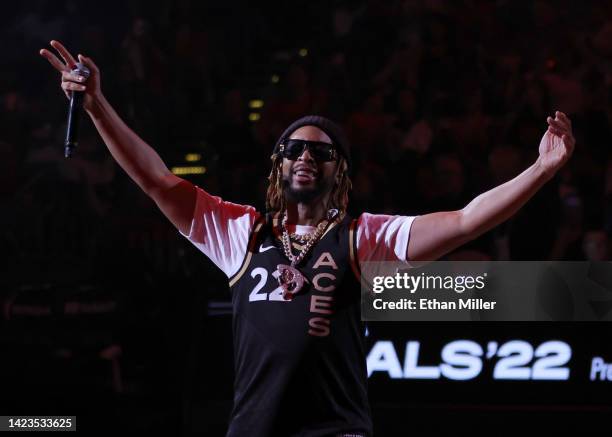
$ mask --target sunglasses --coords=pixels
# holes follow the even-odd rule
[[[280,145],[279,150],[281,155],[285,158],[292,160],[297,160],[302,154],[307,146],[309,151],[309,152],[316,161],[323,162],[335,161],[337,158],[337,153],[333,144],[323,142],[294,139],[285,139]]]

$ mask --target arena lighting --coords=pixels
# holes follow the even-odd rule
[[[275,74],[271,76],[271,82],[275,84],[279,82],[280,78],[278,75]]]
[[[301,48],[298,53],[300,55],[298,56],[304,57],[308,55],[308,49],[304,48]]]
[[[249,116],[249,121],[254,122],[260,120],[261,116],[259,113],[250,113]]]
[[[249,101],[249,108],[254,109],[262,108],[264,105],[264,101],[259,99],[256,99]]]
[[[187,175],[202,174],[206,173],[206,167],[202,166],[176,166],[171,168],[171,172],[176,175]]]
[[[185,161],[190,162],[196,162],[201,160],[201,154],[197,153],[189,153],[185,155]]]

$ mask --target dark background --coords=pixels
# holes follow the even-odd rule
[[[571,161],[513,219],[445,258],[477,260],[610,260],[609,234],[612,229],[612,90],[612,6],[609,2],[539,1],[311,1],[271,2],[125,1],[88,2],[39,0],[8,5],[0,18],[2,53],[0,75],[0,246],[4,255],[0,280],[2,367],[1,414],[77,414],[80,431],[128,429],[140,433],[223,435],[231,405],[232,377],[230,316],[222,303],[229,300],[225,277],[170,224],[113,160],[87,120],[74,159],[65,160],[62,154],[67,102],[59,87],[60,77],[37,52],[55,38],[73,52],[92,57],[102,71],[102,89],[124,120],[160,153],[169,166],[185,164],[185,153],[201,153],[205,175],[185,176],[212,193],[234,202],[263,207],[272,143],[291,121],[310,112],[325,115],[343,124],[351,140],[355,163],[350,211],[412,215],[462,207],[476,195],[516,175],[535,160],[548,115],[560,109],[572,118],[577,145]],[[500,433],[560,430],[586,433],[610,417],[609,384],[587,382],[589,358],[600,355],[612,362],[611,331],[604,323],[558,324],[395,324],[371,329],[373,337],[394,339],[400,351],[408,339],[421,341],[425,359],[439,360],[440,346],[458,337],[480,341],[521,338],[535,344],[561,338],[573,346],[572,379],[566,383],[494,382],[485,374],[472,382],[370,380],[377,435],[427,435],[453,432]],[[249,108],[252,99],[263,99],[263,108]]]

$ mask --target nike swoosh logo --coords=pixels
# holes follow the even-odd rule
[[[269,246],[265,247],[262,245],[260,245],[259,253],[262,253],[268,250],[273,249],[276,247],[274,246]]]

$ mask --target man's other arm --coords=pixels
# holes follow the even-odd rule
[[[548,116],[548,128],[541,141],[539,148],[539,156],[534,164],[513,179],[478,196],[461,210],[432,213],[416,217],[412,226],[411,236],[407,248],[407,258],[413,263],[433,261],[481,235],[514,215],[565,163],[571,157],[575,143],[569,118],[560,112],[556,112],[555,120]]]

